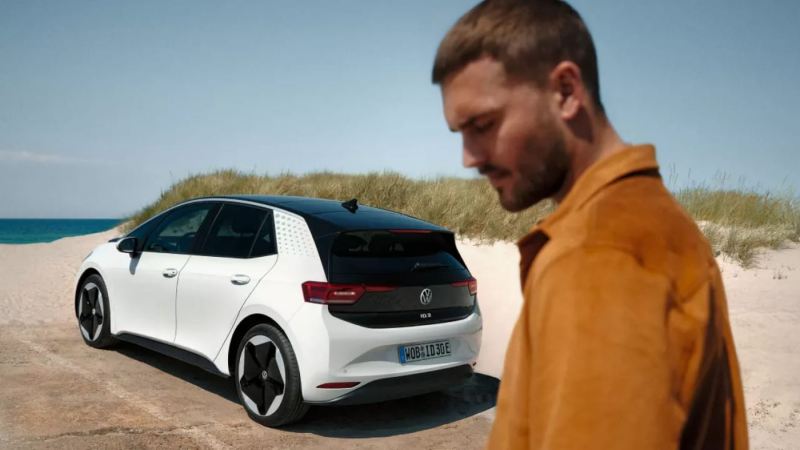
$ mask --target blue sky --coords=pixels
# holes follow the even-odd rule
[[[269,173],[327,170],[351,172],[390,169],[415,177],[475,175],[460,167],[460,139],[445,128],[438,88],[430,84],[430,67],[438,42],[452,23],[476,2],[455,0],[242,2],[182,1],[0,1],[0,217],[117,217],[134,212],[185,175],[222,168]],[[598,48],[602,93],[609,116],[627,142],[655,142],[664,173],[678,183],[716,183],[720,173],[728,176],[728,186],[800,192],[798,137],[800,93],[800,1],[626,1],[602,2],[583,0],[572,2],[588,23]]]

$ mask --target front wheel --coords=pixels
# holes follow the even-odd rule
[[[110,332],[110,311],[106,287],[101,276],[96,273],[86,278],[81,285],[77,302],[77,316],[80,333],[86,344],[96,348],[106,348],[117,342]]]
[[[287,337],[276,327],[268,324],[259,324],[251,328],[245,335],[238,348],[234,375],[237,393],[243,406],[252,419],[266,426],[275,427],[298,421],[307,411],[308,407],[303,401],[301,391],[299,370],[296,358]]]

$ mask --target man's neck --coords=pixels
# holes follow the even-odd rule
[[[620,137],[608,119],[602,118],[593,121],[592,125],[593,131],[589,140],[575,138],[572,143],[571,160],[571,167],[566,181],[559,192],[552,198],[556,203],[560,203],[572,189],[575,183],[586,170],[599,161],[623,150],[628,146]]]

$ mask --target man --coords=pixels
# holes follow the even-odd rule
[[[489,439],[489,448],[594,449],[622,448],[629,449],[742,449],[748,446],[742,386],[720,274],[708,244],[691,218],[680,207],[662,184],[652,145],[627,146],[610,123],[601,104],[595,48],[583,20],[568,4],[555,0],[497,0],[480,3],[457,22],[441,42],[433,69],[433,80],[442,90],[445,118],[450,128],[463,136],[463,164],[487,176],[505,210],[520,211],[544,199],[554,199],[559,207],[519,241],[524,303],[509,345],[497,405],[496,420]]]

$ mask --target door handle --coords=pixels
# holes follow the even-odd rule
[[[166,278],[171,278],[175,277],[178,273],[178,270],[173,268],[166,268],[162,273],[162,275]]]
[[[246,275],[240,274],[236,274],[231,277],[231,282],[236,285],[244,285],[249,283],[250,281],[250,277]]]

